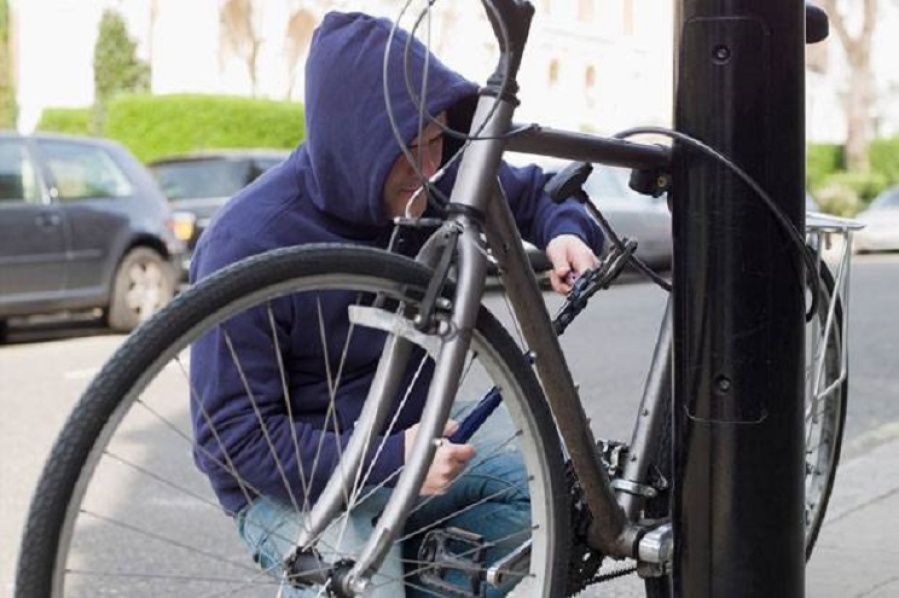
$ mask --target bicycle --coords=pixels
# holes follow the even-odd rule
[[[59,437],[38,485],[24,536],[16,589],[17,597],[95,595],[111,592],[216,595],[281,592],[282,583],[343,595],[364,593],[380,582],[377,572],[390,545],[401,542],[402,523],[416,507],[417,492],[449,416],[462,422],[456,441],[478,434],[496,455],[509,450],[521,455],[527,466],[531,524],[528,537],[507,538],[516,547],[498,562],[485,564],[483,541],[459,530],[431,530],[408,563],[417,575],[416,588],[435,595],[474,596],[487,588],[507,588],[522,596],[576,594],[592,583],[636,569],[645,578],[648,596],[668,596],[668,567],[673,541],[669,517],[671,329],[664,316],[630,443],[595,441],[557,337],[596,292],[609,287],[630,263],[662,285],[667,284],[634,258],[635,243],[608,232],[614,246],[596,269],[581,276],[557,319],[551,321],[495,174],[503,150],[519,150],[632,168],[636,186],[653,193],[664,191],[672,153],[666,147],[512,124],[512,102],[503,96],[512,86],[524,39],[515,37],[526,11],[517,1],[485,3],[505,54],[492,96],[481,97],[449,213],[416,261],[379,250],[348,246],[315,246],[272,251],[233,265],[193,286],[129,338],[89,386]],[[385,350],[363,412],[338,467],[318,501],[308,511],[308,527],[290,539],[298,548],[283,562],[261,571],[235,549],[230,527],[189,458],[195,443],[183,423],[187,399],[206,417],[194,388],[175,388],[188,380],[187,348],[200,336],[217,329],[227,336],[227,320],[246,309],[260,308],[272,318],[272,305],[281,297],[305,292],[328,301],[335,292],[350,292],[349,329],[385,335]],[[807,462],[806,553],[810,555],[825,512],[838,461],[847,401],[847,309],[852,222],[831,218],[809,219],[807,241],[798,240],[809,265],[810,314],[806,400]],[[429,398],[411,459],[402,470],[370,542],[358,553],[341,554],[338,546],[325,546],[325,528],[368,499],[364,459],[378,449],[371,430],[389,429],[387,397],[404,395],[398,386],[405,372],[434,367]],[[495,261],[524,341],[518,342],[481,303],[489,261]],[[589,167],[576,165],[553,178],[550,192],[560,200],[577,193]],[[141,440],[157,427],[179,443],[156,446],[162,457],[148,453]],[[834,273],[824,264],[823,253],[831,236],[844,241]],[[244,492],[253,493],[228,454],[203,456],[230,470]],[[632,561],[636,565],[601,574],[604,559]],[[160,513],[182,513],[165,532],[156,529]],[[287,391],[284,357],[276,349],[272,356]],[[213,575],[194,575],[199,560],[217,566]],[[328,378],[337,388],[344,365],[338,358]],[[494,438],[502,420],[512,421],[512,432]],[[463,582],[449,581],[446,572],[462,574]],[[177,456],[189,461],[175,471]]]

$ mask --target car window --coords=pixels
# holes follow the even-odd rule
[[[871,205],[872,208],[884,208],[899,207],[899,189],[895,189],[886,192],[877,198]]]
[[[0,140],[0,201],[24,201],[37,203],[41,201],[41,194],[36,169],[33,162],[28,154],[22,141],[16,140]]]
[[[206,159],[152,164],[150,167],[164,192],[169,199],[201,199],[223,197],[230,197],[239,191],[251,181],[250,164],[244,160]]]
[[[42,140],[37,142],[47,164],[48,169],[54,180],[59,199],[66,200],[97,198],[118,198],[133,195],[133,188],[127,178],[111,156],[103,148],[64,141],[52,141]]]
[[[596,201],[601,203],[624,202],[628,200],[631,192],[627,184],[628,171],[603,167],[594,167],[593,171],[586,181],[584,188],[588,195]]]
[[[584,189],[594,202],[600,209],[611,208],[618,210],[650,210],[667,209],[667,204],[663,198],[654,198],[648,195],[644,195],[630,188],[630,169],[604,166],[595,166],[593,171],[584,185]]]
[[[257,168],[261,171],[259,174],[268,170],[279,164],[284,161],[282,159],[270,158],[264,158],[257,160]]]

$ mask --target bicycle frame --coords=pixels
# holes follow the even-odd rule
[[[394,392],[411,342],[429,347],[428,337],[439,336],[443,341],[432,355],[436,363],[431,387],[410,457],[367,545],[340,582],[345,593],[362,593],[388,552],[416,498],[446,423],[484,290],[487,267],[487,244],[498,264],[507,293],[564,444],[580,483],[593,520],[588,536],[590,546],[609,556],[636,558],[648,563],[664,563],[671,550],[670,525],[651,531],[635,521],[644,497],[652,491],[644,485],[649,461],[662,421],[662,401],[670,398],[672,337],[670,300],[663,319],[622,478],[613,485],[604,466],[535,277],[529,265],[511,210],[496,179],[503,152],[512,151],[611,165],[662,174],[669,173],[673,154],[667,147],[532,126],[516,127],[512,119],[517,100],[498,86],[488,86],[479,99],[471,127],[472,138],[464,154],[450,200],[448,218],[419,256],[419,260],[435,268],[446,252],[455,252],[457,265],[456,284],[447,320],[425,332],[401,318],[385,313],[356,316],[358,323],[388,330],[399,338],[386,349],[357,428],[379,430],[389,403],[378,398]],[[305,528],[297,542],[301,550],[310,545],[342,505],[342,501],[374,439],[370,437],[348,445],[338,469],[305,522]],[[514,11],[518,4],[510,0],[508,10]],[[518,50],[523,50],[524,40],[520,38]]]
[[[617,557],[636,557],[645,530],[630,521],[639,508],[639,490],[635,490],[646,471],[650,442],[661,419],[647,416],[635,431],[635,458],[628,462],[624,484],[619,502],[602,461],[539,288],[524,251],[521,238],[496,177],[503,152],[510,150],[617,165],[646,170],[664,170],[671,160],[668,148],[534,127],[517,136],[505,136],[512,128],[513,101],[484,94],[478,103],[471,130],[481,136],[465,151],[450,202],[450,215],[418,259],[435,267],[444,251],[457,252],[457,278],[450,319],[437,333],[444,341],[438,356],[431,388],[410,458],[397,483],[397,489],[380,517],[375,533],[346,578],[346,590],[361,593],[369,576],[379,566],[415,500],[445,426],[485,286],[487,259],[484,235],[503,275],[503,280],[549,404],[572,463],[584,489],[584,497],[594,518],[589,534],[591,544],[605,554]],[[319,535],[342,505],[343,498],[373,438],[348,445],[338,469],[309,516],[297,545],[306,546]],[[397,341],[387,348],[357,427],[375,430],[383,420],[386,402],[377,399],[394,390],[409,342]],[[662,373],[649,381],[640,412],[657,413],[671,370],[666,364],[670,348],[670,333],[663,336],[651,371]],[[378,323],[369,317],[363,324],[387,329],[406,340],[426,344],[426,340],[408,321],[382,314]]]

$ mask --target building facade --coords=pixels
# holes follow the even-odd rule
[[[155,93],[207,93],[245,95],[303,101],[303,62],[313,27],[329,9],[360,10],[397,19],[407,2],[395,0],[10,0],[14,20],[21,130],[32,129],[44,108],[88,106],[93,100],[92,57],[100,16],[105,8],[115,8],[124,16],[141,58],[152,66],[151,90]],[[520,76],[522,105],[517,114],[518,121],[535,121],[556,127],[609,134],[637,125],[671,125],[673,80],[672,76],[673,0],[533,0],[537,11]],[[430,23],[423,19],[418,32],[444,61],[475,81],[484,81],[495,63],[496,49],[481,3],[474,0],[439,0]],[[841,100],[845,94],[846,66],[838,43],[834,38],[825,43],[825,68],[807,71],[808,135],[811,140],[839,142],[846,134]],[[875,77],[879,97],[873,118],[876,134],[899,134],[899,63],[895,62],[899,41],[892,33],[899,25],[899,4],[883,0],[875,45]],[[237,8],[246,1],[251,13],[227,37],[221,14],[228,3]],[[423,1],[413,0],[400,22],[407,28],[414,24]],[[252,70],[247,59],[251,48],[255,57]]]
[[[302,100],[304,48],[294,48],[303,31],[288,34],[288,27],[300,12],[313,26],[329,9],[360,10],[397,19],[405,2],[394,0],[251,0],[250,36],[244,32],[244,45],[256,42],[255,78],[250,75],[246,59],[223,38],[221,16],[223,0],[11,0],[17,23],[18,93],[22,129],[32,129],[45,107],[74,107],[90,105],[93,98],[92,55],[100,16],[106,7],[116,8],[124,17],[140,54],[152,67],[151,89],[155,93],[216,93]],[[636,124],[663,124],[670,121],[671,69],[670,13],[657,10],[655,0],[540,0],[520,78],[522,106],[518,117],[561,127],[609,133]],[[481,4],[467,0],[437,1],[429,29],[432,48],[444,61],[475,81],[484,81],[496,59],[496,48]],[[421,2],[413,2],[400,23],[412,27]],[[419,31],[420,38],[428,35],[424,20]]]

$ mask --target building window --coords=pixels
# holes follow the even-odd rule
[[[593,21],[594,17],[595,0],[579,0],[578,9],[578,22],[588,23]]]
[[[634,0],[623,0],[622,4],[623,18],[623,31],[625,35],[633,35],[635,30],[635,25]]]

